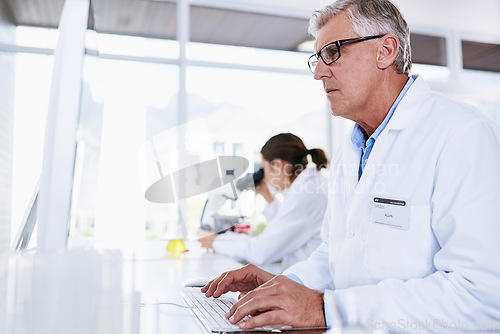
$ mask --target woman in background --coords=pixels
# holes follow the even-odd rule
[[[226,254],[256,265],[263,265],[282,260],[281,270],[284,270],[293,264],[307,258],[317,247],[320,243],[320,231],[327,204],[327,181],[321,170],[327,167],[328,161],[324,151],[320,149],[307,149],[300,138],[290,133],[284,133],[271,137],[261,149],[264,178],[254,190],[263,196],[268,204],[262,212],[268,223],[263,232],[257,236],[239,233],[229,232],[222,234],[211,234],[199,239],[203,247],[212,248],[218,253]],[[271,188],[282,193],[283,198],[281,202],[273,195]],[[316,167],[308,167],[308,155]]]

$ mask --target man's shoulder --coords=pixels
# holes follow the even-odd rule
[[[474,106],[461,102],[430,89],[421,89],[425,93],[419,92],[415,93],[420,98],[420,102],[414,97],[413,102],[418,104],[416,107],[409,104],[406,105],[407,112],[412,113],[412,120],[406,132],[406,138],[411,138],[411,142],[430,148],[433,147],[436,151],[440,151],[444,146],[457,145],[464,149],[477,149],[478,145],[486,147],[498,147],[500,140],[500,125],[494,121]],[[476,145],[469,145],[471,141],[475,141]]]
[[[439,127],[442,131],[451,130],[464,127],[474,123],[488,124],[493,122],[487,116],[474,106],[461,102],[430,89],[423,80],[415,81],[418,96],[420,99],[418,107],[418,116],[415,123],[420,127]]]

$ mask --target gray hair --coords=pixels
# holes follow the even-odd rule
[[[411,57],[410,34],[409,28],[401,13],[393,3],[389,0],[337,0],[321,10],[315,11],[312,16],[309,23],[309,32],[312,36],[316,37],[319,30],[332,18],[336,15],[345,11],[350,19],[353,30],[360,36],[377,35],[390,33],[396,35],[399,41],[399,48],[397,56],[394,62],[397,72],[409,75],[412,66]]]

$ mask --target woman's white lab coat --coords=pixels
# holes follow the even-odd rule
[[[377,140],[360,181],[357,180],[360,153],[348,140],[332,163],[329,179],[329,205],[322,230],[323,243],[308,260],[292,267],[284,274],[295,274],[308,287],[325,290],[325,307],[332,313],[334,299],[338,305],[346,322],[372,326],[393,323],[403,326],[422,322],[433,325],[434,319],[442,324],[460,321],[472,330],[475,323],[500,323],[500,129],[473,109],[431,92],[426,83],[418,76],[400,103],[388,124]]]
[[[258,265],[268,264],[282,259],[282,270],[297,262],[306,259],[317,247],[321,243],[320,235],[321,225],[326,208],[328,187],[326,178],[321,171],[317,171],[315,167],[309,167],[299,174],[290,187],[283,192],[283,199],[281,203],[276,199],[267,206],[263,213],[269,223],[261,234],[257,236],[228,232],[217,236],[213,243],[213,249],[218,253],[222,253]]]

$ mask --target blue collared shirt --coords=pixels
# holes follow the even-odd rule
[[[361,157],[359,166],[358,177],[358,181],[360,179],[372,150],[373,147],[376,140],[380,134],[385,128],[392,116],[396,108],[416,78],[416,76],[410,76],[406,84],[398,96],[396,100],[390,109],[384,120],[370,137],[366,140],[366,135],[363,129],[357,124],[355,124],[351,137],[351,141],[357,148],[361,150]]]

